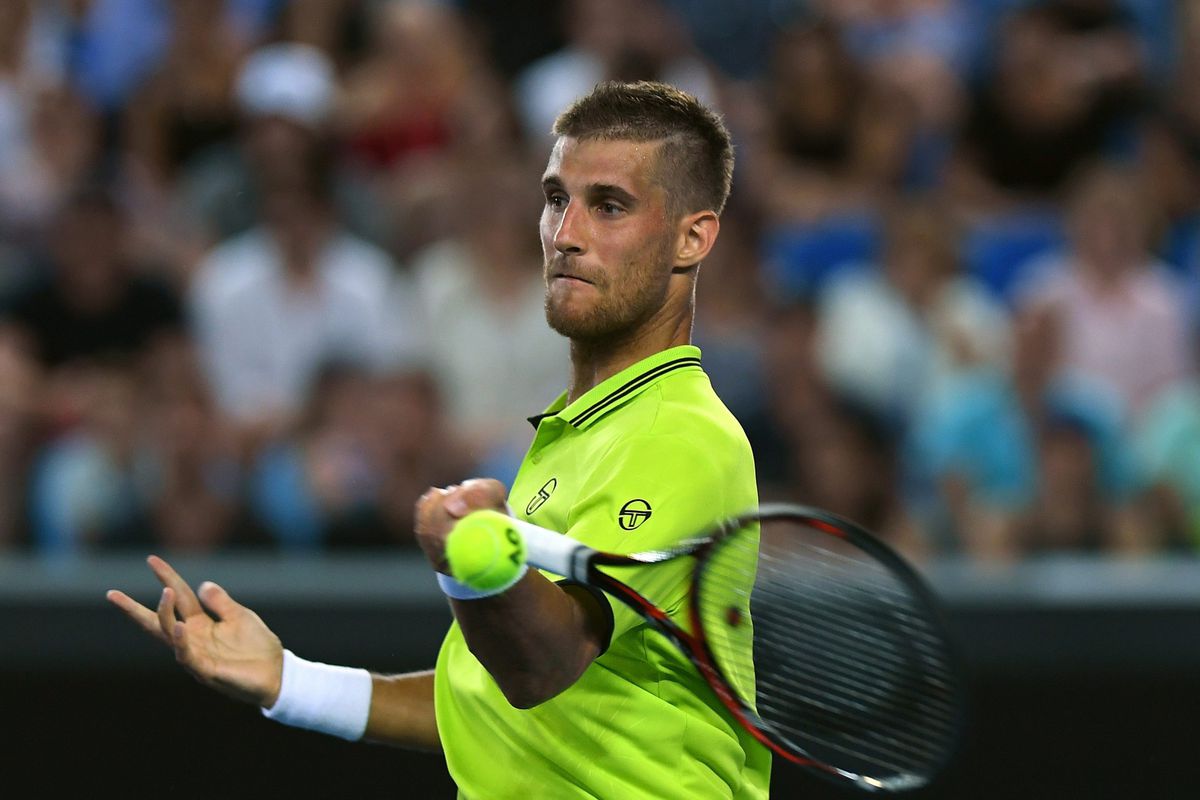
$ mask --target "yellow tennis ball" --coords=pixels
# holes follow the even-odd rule
[[[519,573],[526,560],[526,550],[523,538],[508,516],[493,510],[479,510],[471,513],[457,523],[447,538],[445,551],[452,575],[456,580],[478,591],[485,591],[497,589],[513,581]]]

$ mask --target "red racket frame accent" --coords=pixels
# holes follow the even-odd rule
[[[587,582],[614,596],[650,622],[688,657],[710,688],[743,728],[773,752],[793,763],[871,790],[886,788],[882,783],[817,760],[780,741],[763,729],[768,726],[748,704],[737,695],[718,665],[709,645],[699,613],[699,600],[705,564],[723,541],[750,523],[789,520],[853,544],[873,556],[904,581],[926,608],[931,620],[942,624],[934,596],[910,565],[889,547],[855,523],[819,509],[789,504],[763,505],[758,509],[720,523],[707,535],[691,540],[676,551],[627,555],[595,552],[587,558]],[[598,570],[598,566],[642,566],[669,561],[682,556],[693,556],[696,560],[689,589],[689,620],[695,633],[689,633],[671,619],[665,612],[635,590],[609,575]]]
[[[616,597],[650,622],[673,642],[689,659],[717,697],[745,730],[778,755],[796,764],[815,768],[833,775],[842,774],[838,769],[800,754],[775,741],[762,730],[763,723],[754,711],[732,689],[713,658],[698,612],[697,593],[699,583],[696,579],[705,557],[718,542],[746,521],[757,518],[756,514],[725,523],[713,536],[697,541],[693,548],[673,554],[668,560],[684,556],[695,556],[698,560],[689,591],[690,608],[689,617],[694,633],[690,633],[672,620],[664,611],[629,586],[598,570],[596,566],[645,566],[646,562],[636,558],[607,553],[596,553],[589,561],[587,582]]]

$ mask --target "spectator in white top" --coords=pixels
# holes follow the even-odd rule
[[[512,477],[533,435],[526,418],[539,412],[559,390],[568,354],[566,342],[546,326],[544,310],[545,288],[536,240],[525,233],[525,221],[536,216],[540,192],[513,158],[489,164],[464,165],[459,177],[461,204],[456,218],[462,225],[455,235],[419,251],[412,265],[416,294],[428,321],[430,368],[447,405],[450,424],[460,436],[477,473]]]
[[[909,417],[941,383],[960,371],[1004,365],[1008,357],[1010,331],[1005,311],[975,279],[961,273],[953,232],[946,210],[935,203],[905,200],[888,212],[881,265],[849,270],[833,280],[821,297],[818,310],[817,353],[826,379],[839,391],[876,412],[900,422]]]
[[[260,224],[216,247],[199,267],[190,295],[198,343],[220,406],[240,423],[244,432],[270,436],[285,427],[303,403],[315,373],[329,360],[348,361],[373,369],[394,366],[405,354],[403,299],[407,296],[388,254],[345,231],[331,205],[328,165],[315,161],[289,179],[280,178],[264,187]]]
[[[1152,397],[1189,370],[1186,296],[1167,267],[1153,258],[1148,249],[1147,205],[1138,175],[1125,168],[1102,164],[1087,171],[1076,183],[1068,205],[1069,241],[1067,252],[1031,264],[1017,303],[1022,313],[1049,313],[1060,327],[1063,350],[1059,367],[1107,384],[1135,417]]]

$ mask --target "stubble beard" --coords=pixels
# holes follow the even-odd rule
[[[571,313],[554,303],[549,285],[546,292],[544,308],[548,325],[559,334],[577,343],[593,345],[622,340],[634,334],[665,304],[667,282],[657,283],[653,276],[666,274],[666,254],[655,254],[656,264],[649,267],[638,267],[630,263],[621,271],[622,279],[618,284],[608,281],[594,283],[594,290],[600,294],[599,300],[581,311]],[[546,264],[546,272],[550,274],[550,267]]]

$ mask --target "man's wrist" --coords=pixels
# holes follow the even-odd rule
[[[505,592],[521,580],[528,571],[528,564],[523,564],[515,576],[511,580],[500,586],[489,590],[478,590],[458,581],[451,576],[441,572],[435,573],[440,588],[448,597],[458,600],[475,600],[494,596]]]
[[[324,733],[353,741],[361,739],[366,729],[369,713],[372,688],[372,678],[367,670],[310,662],[295,656],[290,650],[284,650],[280,689],[274,703],[269,707],[262,708],[263,715],[283,724]]]
[[[278,663],[277,678],[271,690],[259,704],[264,709],[271,708],[277,704],[282,690],[282,684],[283,668],[287,658],[288,651],[281,647],[279,652]]]

